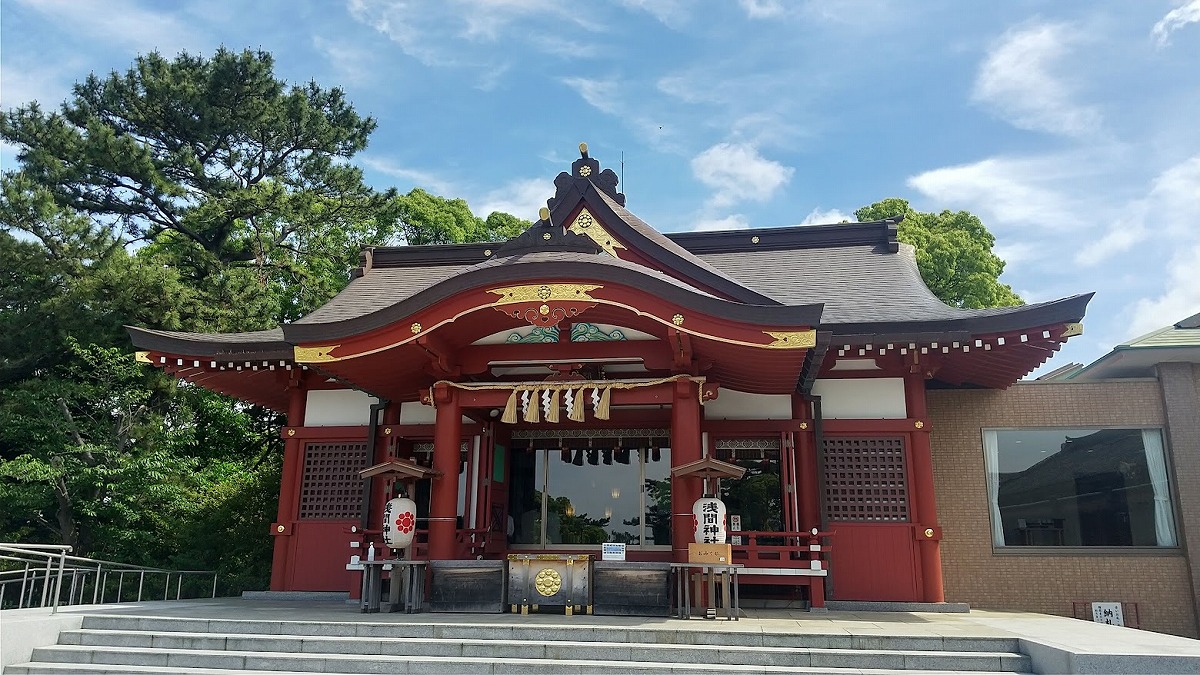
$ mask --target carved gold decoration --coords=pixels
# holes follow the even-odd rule
[[[1083,323],[1067,323],[1059,337],[1062,338],[1067,338],[1084,334],[1083,333]]]
[[[799,426],[800,430],[807,430],[808,428],[808,423],[806,422],[801,422]]]
[[[281,533],[285,532],[287,528],[283,525],[278,525],[277,527],[277,531]]]
[[[585,165],[579,168],[579,175],[583,177],[589,176],[591,172],[591,167],[589,166]]]
[[[786,349],[809,348],[815,347],[816,343],[816,331],[811,329],[806,331],[763,331],[768,335],[774,339],[774,342],[763,346],[774,349]]]
[[[391,427],[385,427],[384,430],[384,434],[387,435],[391,435],[393,431]]]
[[[148,351],[136,351],[134,357],[135,355],[135,362],[142,363],[152,363]]]
[[[924,426],[924,422],[920,420],[918,420],[914,423],[914,427],[917,429],[922,429]]]
[[[552,238],[552,234],[548,232],[543,234],[542,238],[545,240],[549,240]]]
[[[547,316],[550,312],[550,307],[546,304],[542,304],[539,308],[539,313],[543,316]]]
[[[290,437],[296,436],[295,435],[297,430],[293,429],[288,429],[286,433]]]
[[[585,206],[574,221],[567,229],[573,233],[589,237],[608,254],[614,257],[618,257],[616,250],[626,248],[610,234],[594,217]]]
[[[410,327],[411,332],[414,334],[420,333],[422,330],[422,324],[418,322],[413,322]]]
[[[595,302],[596,299],[588,295],[592,291],[603,288],[599,285],[575,284],[540,284],[489,289],[487,292],[502,296],[492,304],[496,306],[524,302],[575,301],[584,301]]]
[[[582,155],[586,155],[588,151],[588,146],[586,142],[581,142],[578,146],[579,151]]]
[[[924,535],[928,538],[932,538],[934,534],[934,530],[932,528],[928,528],[924,530]]]
[[[685,318],[682,314],[676,313],[672,318],[672,323],[677,326],[681,326],[684,322]]]
[[[302,347],[298,346],[294,347],[294,358],[297,363],[313,363],[334,361],[338,359],[329,354],[341,345],[330,345],[328,346]]]
[[[548,597],[555,595],[561,589],[562,583],[560,574],[555,570],[548,568],[544,568],[538,572],[535,578],[535,589],[542,595]]]
[[[490,257],[493,253],[492,249],[487,249],[483,252],[486,257]]]
[[[756,244],[760,243],[760,237],[756,235],[751,238],[751,243]]]
[[[546,207],[541,207],[539,210],[539,216],[540,220],[544,221],[548,221],[550,217],[550,210]]]

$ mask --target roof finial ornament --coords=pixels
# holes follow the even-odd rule
[[[550,212],[549,208],[545,207],[541,207],[539,211],[539,220],[550,224]]]
[[[547,201],[552,212],[556,212],[558,203],[570,195],[595,189],[605,194],[621,206],[625,206],[625,196],[617,190],[619,179],[616,173],[611,169],[602,169],[600,162],[590,157],[588,144],[584,142],[578,145],[581,157],[572,163],[570,172],[562,172],[554,181],[556,189],[555,197]]]

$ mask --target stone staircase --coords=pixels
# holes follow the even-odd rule
[[[564,623],[554,625],[461,623],[333,622],[164,618],[93,615],[85,616],[81,629],[62,631],[58,645],[35,649],[32,662],[7,667],[4,675],[72,673],[214,675],[236,673],[583,673],[750,673],[1031,672],[1029,657],[1019,653],[1016,638],[865,636],[813,633],[776,633],[742,629],[738,624],[667,627],[665,623],[631,626]]]

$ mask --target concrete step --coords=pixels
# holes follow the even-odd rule
[[[594,641],[547,640],[529,641],[430,638],[374,638],[232,634],[98,630],[84,629],[60,633],[60,645],[135,650],[201,650],[248,654],[260,653],[439,657],[443,658],[582,659],[607,662],[718,664],[758,666],[919,669],[963,671],[1015,671],[1031,669],[1027,655],[1004,652],[965,652],[918,650],[840,649],[600,642]]]
[[[586,625],[575,623],[549,624],[509,624],[457,622],[330,622],[163,618],[110,615],[92,615],[84,618],[83,629],[202,633],[344,637],[425,639],[543,641],[563,636],[575,642],[600,642],[838,649],[874,649],[971,652],[1020,652],[1017,638],[995,637],[915,636],[874,636],[805,632],[798,625],[797,632],[770,632],[742,629],[739,623],[693,623],[686,628]]]
[[[636,626],[569,623],[496,623],[405,618],[392,621],[332,622],[265,620],[230,620],[88,615],[80,629],[63,631],[56,646],[36,648],[31,663],[7,667],[4,674],[31,675],[38,673],[180,673],[196,675],[281,672],[338,674],[383,673],[510,673],[538,675],[556,673],[874,673],[1027,672],[1032,669],[1029,657],[1018,653],[1016,639],[921,636],[853,636],[841,634],[767,632],[737,623],[702,623]]]
[[[440,662],[410,662],[401,669],[388,670],[385,663],[371,673],[417,673],[430,674],[487,673],[491,675],[559,675],[566,672],[583,675],[614,675],[622,673],[657,675],[682,675],[699,672],[730,673],[737,675],[796,673],[803,675],[915,675],[923,671],[872,669],[770,668],[759,668],[736,666],[708,666],[700,668],[667,664],[637,664],[631,668],[628,664],[599,664],[583,661],[563,661],[554,663],[530,662],[527,669],[514,662],[497,663],[487,670],[465,670],[460,664]],[[70,664],[35,663],[11,666],[5,669],[5,675],[244,675],[252,671],[209,668],[190,668],[69,663]],[[300,671],[269,671],[271,675],[311,675]],[[339,673],[327,672],[322,675],[360,675],[356,673]],[[924,671],[930,675],[946,675],[944,671]],[[1013,675],[1010,673],[978,673],[975,675]]]

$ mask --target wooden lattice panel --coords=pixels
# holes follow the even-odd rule
[[[904,443],[902,438],[858,438],[828,437],[823,440],[824,457],[825,507],[829,521],[909,522],[909,511]]]
[[[363,492],[363,482],[358,472],[368,467],[366,443],[344,443],[311,443],[306,446],[299,510],[299,519],[355,519],[361,516]]]

